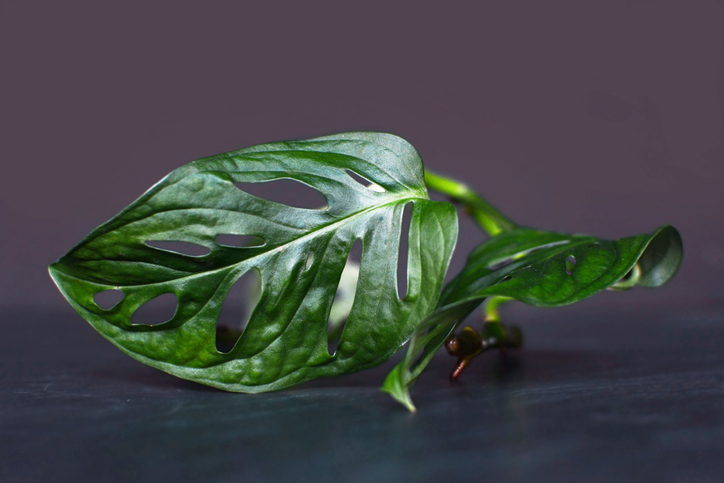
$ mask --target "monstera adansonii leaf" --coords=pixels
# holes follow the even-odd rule
[[[270,143],[202,159],[175,170],[111,220],[96,229],[49,269],[54,282],[77,312],[121,350],[140,361],[180,377],[230,391],[258,392],[283,388],[310,379],[358,371],[384,362],[407,341],[419,323],[435,309],[457,236],[457,216],[452,203],[430,201],[424,183],[422,162],[413,147],[398,136],[376,133],[348,133],[295,142]],[[222,303],[234,282],[251,269],[259,272],[262,286],[260,299],[235,347],[228,353],[218,351],[215,344],[216,326]],[[327,322],[340,277],[354,241],[361,240],[363,248],[354,302],[336,351],[330,355],[327,340]],[[319,190],[329,205],[319,209],[296,208],[248,194],[234,183],[261,183],[285,178],[295,180]],[[132,325],[131,316],[142,305],[163,294],[174,293],[179,304],[171,320],[157,325]],[[407,295],[399,298],[396,279],[400,239],[408,236]],[[207,255],[193,256],[151,246],[154,241],[186,242],[207,247]],[[216,242],[219,235],[260,236],[265,244],[233,248]],[[121,290],[125,297],[108,311],[95,304],[94,295],[110,289]],[[401,233],[404,206],[413,203],[409,233]],[[353,177],[353,173],[371,182],[367,186]]]
[[[676,272],[682,257],[682,242],[676,229],[667,225],[653,233],[608,241],[585,235],[572,235],[540,231],[521,227],[494,237],[479,246],[471,253],[463,270],[444,288],[438,309],[419,326],[412,338],[405,359],[392,370],[382,388],[409,408],[415,410],[409,395],[409,388],[457,325],[489,296],[506,296],[535,306],[550,307],[571,304],[608,288],[629,288],[634,286],[657,287],[669,280]]]

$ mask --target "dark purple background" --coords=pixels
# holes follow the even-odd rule
[[[522,225],[615,238],[650,231],[667,222],[682,232],[687,256],[678,278],[659,292],[636,291],[634,297],[680,297],[687,300],[721,300],[724,277],[724,227],[722,220],[724,71],[722,54],[724,11],[715,1],[545,1],[491,2],[486,6],[430,8],[412,2],[405,8],[385,3],[299,3],[210,6],[206,3],[168,2],[166,8],[146,2],[5,2],[0,3],[0,146],[3,171],[0,193],[0,305],[62,307],[65,303],[47,275],[46,267],[171,170],[193,159],[265,142],[309,137],[350,130],[378,130],[399,134],[414,144],[430,168],[465,180]],[[482,239],[469,223],[464,225],[453,270],[459,269],[466,252]]]

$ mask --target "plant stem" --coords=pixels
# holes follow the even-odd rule
[[[499,307],[503,304],[512,300],[512,298],[503,296],[492,296],[487,299],[484,311],[485,315],[485,322],[500,322]]]
[[[463,183],[441,176],[426,170],[425,175],[425,182],[428,188],[439,192],[450,197],[453,201],[460,202],[470,214],[478,223],[491,237],[506,232],[512,231],[517,225],[509,219]]]

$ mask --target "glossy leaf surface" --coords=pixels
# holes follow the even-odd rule
[[[480,245],[471,253],[463,270],[444,289],[438,309],[422,323],[412,338],[407,356],[390,374],[384,384],[383,389],[409,408],[414,409],[408,394],[411,385],[456,326],[486,298],[492,296],[506,296],[532,305],[550,307],[571,304],[617,284],[628,275],[635,278],[624,283],[627,287],[638,285],[649,287],[660,286],[674,276],[682,257],[682,244],[678,233],[672,226],[664,226],[652,234],[635,236],[612,241],[607,241],[584,235],[571,235],[520,228],[501,234]]]
[[[256,392],[282,388],[313,378],[357,371],[384,362],[400,347],[437,304],[443,280],[457,238],[457,217],[452,204],[428,200],[421,161],[413,147],[395,135],[372,133],[347,133],[303,141],[266,144],[198,160],[174,171],[111,220],[96,229],[49,269],[52,277],[72,306],[104,336],[132,357],[180,377],[231,391]],[[249,270],[258,270],[262,281],[261,298],[237,344],[227,353],[218,352],[215,345],[216,322],[225,297],[234,282]],[[338,283],[350,250],[357,238],[362,240],[363,250],[354,302],[335,354],[328,353],[327,324]],[[329,205],[318,209],[297,208],[254,196],[237,187],[234,183],[260,183],[280,179],[293,179],[320,191]],[[156,325],[132,325],[132,314],[150,300],[169,292],[178,298],[178,306],[171,320]],[[396,278],[400,237],[409,236],[407,296],[399,298]],[[110,289],[121,290],[125,297],[106,311],[94,303],[94,295]],[[262,243],[234,247],[216,242],[220,235],[259,237]],[[403,210],[407,203],[414,203],[409,233],[400,233]],[[191,254],[168,246],[164,242],[181,242],[203,248]],[[373,183],[367,186],[352,177],[352,173]]]

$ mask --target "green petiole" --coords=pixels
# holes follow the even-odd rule
[[[441,176],[426,169],[424,177],[425,183],[428,188],[438,192],[447,196],[452,200],[462,204],[466,210],[491,237],[498,235],[502,233],[512,231],[516,228],[516,224],[463,183]]]

